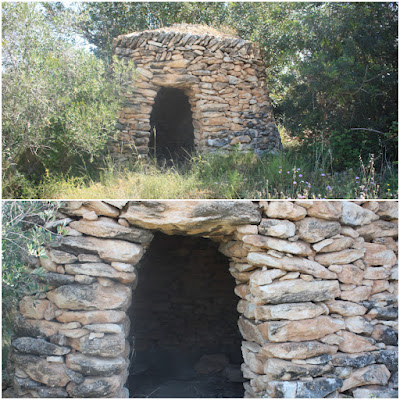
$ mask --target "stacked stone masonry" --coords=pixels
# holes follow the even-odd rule
[[[66,234],[48,249],[48,258],[41,258],[36,265],[44,268],[43,284],[48,284],[47,291],[37,298],[26,297],[21,301],[9,361],[15,397],[129,397],[125,384],[128,374],[129,357],[134,351],[126,340],[130,331],[130,322],[126,313],[130,305],[132,292],[140,281],[139,262],[152,240],[155,230],[171,235],[194,235],[204,237],[219,243],[219,250],[231,260],[229,270],[236,282],[235,292],[238,297],[239,328],[243,338],[242,347],[245,397],[312,397],[397,397],[398,380],[397,323],[397,265],[398,203],[393,201],[308,201],[301,201],[74,201],[68,202],[59,210],[58,219],[47,227],[56,231],[58,225],[65,225]]]
[[[151,114],[156,97],[162,88],[170,88],[181,89],[188,98],[191,107],[194,139],[194,147],[198,152],[227,151],[237,148],[244,151],[251,150],[260,153],[281,149],[280,137],[275,123],[267,90],[263,64],[258,46],[252,42],[223,34],[208,27],[191,25],[178,25],[172,27],[118,36],[114,41],[114,53],[127,64],[131,59],[137,68],[134,82],[124,91],[125,106],[119,111],[118,135],[110,146],[113,154],[123,158],[134,152],[146,157],[149,152],[149,143],[152,139]]]

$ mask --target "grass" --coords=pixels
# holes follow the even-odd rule
[[[365,164],[360,160],[355,168],[339,172],[330,150],[319,143],[308,147],[282,135],[285,150],[278,154],[259,157],[251,153],[242,153],[234,151],[227,155],[219,154],[204,154],[192,156],[189,162],[182,165],[160,166],[153,160],[136,160],[118,166],[109,159],[104,160],[102,167],[86,171],[78,176],[57,174],[49,171],[39,184],[24,190],[19,198],[78,199],[109,199],[116,198],[143,199],[245,199],[295,199],[299,198],[320,199],[356,199],[397,198],[398,190],[398,181],[397,169],[387,165],[383,172],[377,173],[374,168],[375,162],[372,156],[369,162]],[[3,188],[3,197],[13,197],[5,184]]]

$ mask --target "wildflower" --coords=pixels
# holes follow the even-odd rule
[[[300,178],[304,176],[301,174],[298,175]]]
[[[325,175],[325,173],[321,173],[321,176],[324,177]]]
[[[287,174],[290,174],[290,171],[287,171]]]
[[[283,172],[280,170],[277,172],[280,174]]]
[[[357,176],[354,178],[357,180],[361,179]]]
[[[45,173],[48,178],[49,176],[49,169],[47,168],[45,168]]]
[[[332,191],[332,187],[328,185],[326,188],[327,190]]]
[[[296,185],[298,183],[295,181],[293,181],[293,184]]]
[[[297,168],[297,171],[300,171],[301,169],[302,168]]]

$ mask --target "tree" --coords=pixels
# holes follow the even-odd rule
[[[329,140],[337,163],[343,167],[353,166],[360,155],[365,159],[371,153],[392,161],[397,159],[397,105],[398,60],[397,51],[398,7],[396,3],[257,3],[232,3],[230,17],[241,35],[259,41],[265,53],[266,67],[275,108],[275,114],[292,135],[307,138],[312,141]]]
[[[39,3],[3,3],[3,63],[2,112],[3,167],[6,179],[17,172],[22,172],[32,179],[39,179],[47,171],[66,171],[75,164],[81,165],[94,159],[104,147],[109,136],[113,133],[119,105],[119,86],[111,74],[107,73],[104,63],[86,49],[77,45],[72,23],[73,16],[70,12],[49,14]]]

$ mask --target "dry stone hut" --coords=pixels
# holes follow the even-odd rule
[[[278,398],[398,397],[397,299],[398,203],[390,201],[258,201],[87,201],[73,201],[65,204],[49,229],[65,223],[68,234],[48,248],[48,257],[35,262],[47,270],[43,278],[50,289],[38,298],[26,297],[21,300],[10,354],[9,369],[13,384],[7,395],[17,397],[265,397]]]
[[[278,150],[281,146],[279,134],[274,121],[265,78],[263,64],[258,46],[252,42],[224,34],[210,27],[191,25],[178,25],[171,27],[122,35],[115,39],[114,44],[115,55],[127,61],[133,60],[137,68],[137,77],[134,82],[124,94],[126,101],[120,112],[117,127],[119,131],[118,136],[111,145],[111,151],[122,159],[135,152],[143,156],[153,152],[166,158],[170,155],[183,156],[194,149],[200,152],[221,151],[229,151],[236,147],[244,151],[252,150],[258,153]]]

